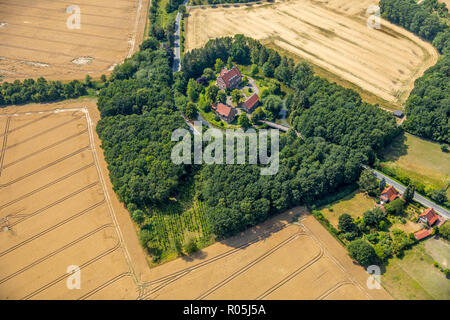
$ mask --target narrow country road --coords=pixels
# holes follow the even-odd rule
[[[427,207],[431,207],[432,208],[446,219],[450,218],[450,211],[438,205],[432,201],[422,196],[416,192],[414,195],[414,200],[415,200],[423,205]],[[390,185],[394,186],[399,192],[403,194],[403,193],[406,189],[406,187],[400,183],[387,176],[383,174],[378,171],[363,165],[363,167],[372,170],[377,179],[381,180],[384,176],[387,184]]]
[[[181,70],[181,54],[180,50],[181,42],[181,30],[180,32],[181,26],[181,22],[182,14],[178,11],[176,18],[175,28],[174,47],[174,55],[173,68],[173,72],[176,72]],[[183,1],[183,5],[187,4],[188,0]]]

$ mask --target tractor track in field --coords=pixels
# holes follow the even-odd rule
[[[4,170],[5,169],[18,163],[26,160],[31,157],[50,149],[61,144],[79,136],[83,134],[87,133],[88,129],[84,129],[86,130],[80,131],[80,132],[63,139],[56,142],[50,145],[36,151],[20,158],[11,162],[3,166]]]
[[[110,223],[99,227],[96,229],[70,242],[48,254],[35,260],[26,266],[2,279],[0,279],[0,285],[5,282],[19,275],[33,267],[67,249],[84,240],[108,227],[115,227]]]
[[[77,213],[64,220],[63,220],[56,224],[46,229],[15,245],[7,249],[2,252],[0,252],[0,257],[1,257],[25,245],[30,242],[35,240],[48,233],[56,229],[65,224],[70,222],[75,219],[82,216],[87,213],[91,211],[105,203],[105,202],[104,198],[103,200]]]
[[[93,166],[94,162],[83,167],[71,172],[70,173],[51,182],[34,190],[15,199],[7,203],[0,205],[0,210],[1,210],[18,202],[30,196],[48,188],[77,174]],[[87,186],[93,186],[93,184],[91,184]],[[99,183],[97,181],[95,184]],[[86,185],[85,188],[87,187]]]
[[[0,184],[0,188],[3,188],[9,186],[29,177],[44,170],[49,168],[63,161],[71,158],[91,148],[90,146],[86,146],[74,152],[56,160],[37,169],[29,173],[24,175],[4,184]]]
[[[34,291],[19,300],[27,300],[56,284],[61,281],[70,276],[70,274],[65,273],[54,280],[50,282],[38,289]],[[80,265],[79,268],[81,271],[84,267],[85,268],[99,260],[104,257],[112,253],[116,250],[120,248],[121,248],[121,246],[120,242],[116,242],[118,243],[113,247],[100,254],[86,262]]]
[[[307,235],[303,232],[299,232],[292,235],[286,239],[280,242],[272,248],[265,252],[257,258],[249,263],[214,286],[206,291],[195,299],[197,300],[201,300],[205,298],[211,294],[224,286],[245,272],[264,260],[275,252],[291,242],[292,241],[298,239],[298,237],[302,235]]]
[[[6,121],[5,130],[3,137],[1,153],[0,154],[0,178],[2,173],[3,169],[3,165],[4,159],[6,153],[7,145],[8,132],[11,118],[9,116]]]

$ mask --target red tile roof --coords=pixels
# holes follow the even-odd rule
[[[241,77],[241,74],[239,70],[235,65],[231,70],[222,69],[221,74],[221,76],[226,85],[227,89],[230,85],[230,81],[235,77]]]
[[[430,226],[434,224],[438,219],[438,215],[436,213],[433,208],[426,208],[420,215],[420,217],[426,217],[426,219],[428,223]]]
[[[421,240],[429,236],[430,234],[431,236],[432,230],[426,229],[424,229],[419,231],[415,233],[414,234],[414,235],[417,240]]]
[[[389,186],[382,191],[381,196],[385,197],[388,201],[392,201],[398,197],[398,193],[393,186]]]
[[[245,107],[246,107],[247,111],[249,111],[259,102],[259,98],[257,94],[255,93],[247,99],[244,103]]]
[[[212,105],[212,110],[213,108],[216,112],[225,117],[227,117],[230,115],[232,108],[224,104],[219,102],[217,105]]]

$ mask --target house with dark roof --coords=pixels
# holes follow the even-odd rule
[[[419,219],[422,222],[426,224],[431,227],[434,224],[439,220],[439,217],[433,208],[427,208],[420,214]]]
[[[249,97],[243,104],[244,107],[247,113],[249,113],[253,112],[255,108],[259,105],[259,98],[257,94],[255,93]]]
[[[404,114],[404,112],[400,110],[395,110],[393,113],[394,116],[399,118],[403,118]]]
[[[222,70],[220,75],[217,79],[216,83],[219,88],[223,90],[229,89],[233,89],[237,88],[242,81],[243,77],[239,70],[235,65],[231,70],[223,69]]]
[[[234,119],[236,115],[236,110],[233,108],[225,104],[218,102],[220,103],[214,104],[210,107],[218,114],[221,119],[228,123],[232,122]]]
[[[390,186],[386,188],[381,192],[380,199],[382,204],[391,202],[392,201],[399,197],[399,193],[397,192],[393,186]]]

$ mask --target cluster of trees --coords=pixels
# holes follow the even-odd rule
[[[338,227],[339,231],[338,235],[349,241],[347,248],[350,256],[364,266],[380,262],[385,262],[389,258],[393,256],[400,256],[404,251],[412,246],[416,241],[413,234],[407,234],[399,229],[395,229],[389,232],[388,227],[388,216],[401,216],[405,205],[405,201],[401,199],[396,199],[386,206],[385,212],[379,208],[375,208],[364,212],[362,217],[355,219],[345,212],[339,218]]]
[[[172,82],[172,75],[170,58],[163,49],[159,49],[159,43],[152,38],[145,41],[141,47],[141,50],[116,68],[110,78],[108,85],[99,92],[98,107],[101,113],[102,117],[121,114],[122,115],[139,114],[157,107],[168,107],[173,106],[173,96],[171,88]]]
[[[415,86],[406,103],[406,109],[407,119],[403,125],[406,130],[414,134],[441,142],[450,143],[450,126],[449,122],[450,108],[450,83],[449,79],[450,55],[450,28],[448,24],[448,13],[444,4],[440,4],[435,0],[426,0],[418,4],[413,0],[380,0],[380,7],[382,16],[390,21],[403,27],[433,44],[442,55],[437,64],[426,71],[424,75],[415,81]]]
[[[107,116],[100,120],[97,126],[97,131],[101,140],[114,189],[118,196],[126,205],[135,204],[139,209],[151,205],[157,205],[165,202],[177,191],[182,177],[186,172],[183,166],[173,164],[171,160],[171,152],[175,143],[170,141],[171,135],[174,130],[187,126],[178,113],[170,108],[160,107],[145,112],[141,115],[134,114],[127,116],[119,115],[111,117]]]
[[[207,77],[206,69],[219,69],[224,65],[224,61],[247,65],[253,64],[251,69],[256,73],[260,70],[268,77],[275,77],[278,82],[290,88],[292,92],[287,98],[287,105],[291,114],[292,124],[302,135],[304,139],[299,139],[293,130],[281,138],[280,168],[276,176],[261,176],[256,165],[235,166],[231,165],[211,165],[202,167],[198,176],[197,198],[206,202],[211,211],[211,219],[214,233],[219,236],[228,236],[266,219],[268,215],[281,211],[298,204],[307,204],[336,191],[341,187],[355,182],[359,176],[361,163],[371,163],[378,152],[399,132],[392,115],[371,105],[363,103],[359,95],[355,92],[314,76],[311,66],[306,63],[294,64],[292,60],[282,57],[275,51],[264,47],[258,41],[237,34],[233,39],[229,37],[211,40],[204,47],[185,54],[183,60],[183,71],[179,79],[189,79],[186,92],[188,97],[196,99],[199,95],[199,107],[202,101],[202,96],[197,89],[199,85],[193,80],[203,75]],[[278,112],[281,105],[279,97],[268,95],[262,99],[267,112]]]
[[[87,94],[87,88],[91,85],[90,81],[86,84],[76,80],[71,81],[67,83],[63,83],[60,81],[48,81],[44,78],[41,77],[36,80],[31,79],[27,79],[22,82],[17,80],[12,83],[4,82],[0,85],[0,107],[3,106],[28,103],[33,102],[37,103],[50,102],[67,99],[76,98]]]
[[[213,5],[218,4],[237,3],[243,3],[256,2],[256,0],[205,0],[193,0],[192,3],[194,5],[200,5],[209,4]],[[269,2],[273,2],[275,0],[266,0]]]
[[[149,35],[160,41],[168,42],[169,46],[172,47],[174,42],[174,36],[176,20],[174,15],[168,15],[177,9],[182,2],[182,0],[168,1],[165,8],[161,8],[161,0],[153,0],[150,7],[149,12],[149,18],[150,22]],[[161,11],[165,11],[166,14],[161,15]],[[163,19],[167,19],[167,21],[164,21],[164,25],[162,25]]]

